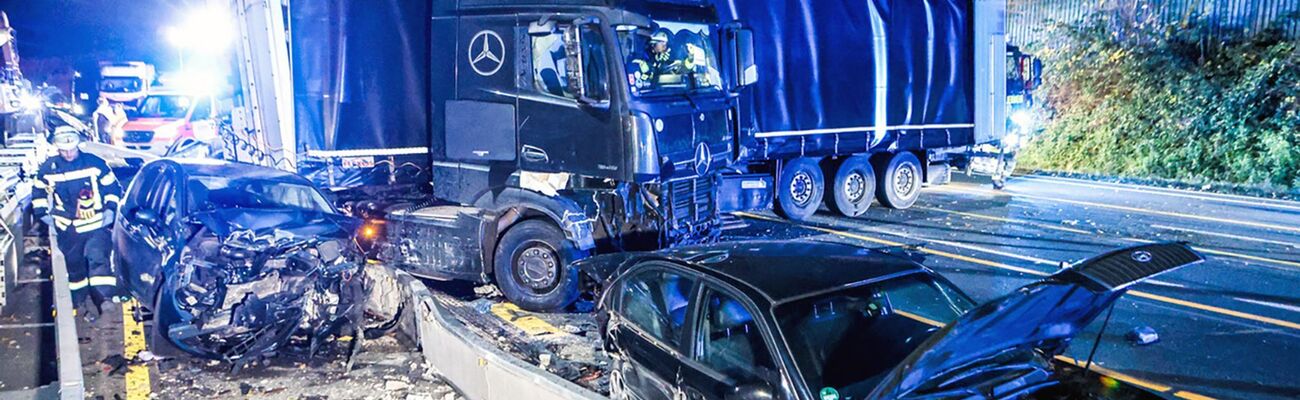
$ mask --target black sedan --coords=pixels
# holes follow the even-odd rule
[[[313,348],[328,335],[359,323],[364,299],[363,264],[352,236],[360,222],[339,214],[309,180],[283,171],[245,164],[216,161],[161,159],[143,166],[128,189],[113,230],[113,260],[122,283],[154,313],[155,336],[193,355],[229,361],[238,365],[276,352],[296,334],[304,333]]]
[[[1101,381],[1082,379],[1073,366],[1054,361],[1076,333],[1117,298],[1130,285],[1149,276],[1200,261],[1200,257],[1181,244],[1147,245],[1104,254],[980,307],[942,277],[909,259],[840,244],[799,241],[791,242],[741,242],[678,249],[654,253],[612,255],[581,261],[578,266],[604,283],[597,310],[606,348],[614,360],[610,377],[611,397],[646,399],[814,399],[983,398],[1159,398],[1134,387],[1102,385]]]

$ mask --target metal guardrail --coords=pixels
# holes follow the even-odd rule
[[[430,368],[467,398],[474,400],[508,400],[527,399],[532,400],[605,399],[600,395],[521,360],[474,333],[462,322],[458,320],[440,305],[421,281],[402,271],[392,270],[395,278],[402,291],[406,309],[414,311],[415,337]]]

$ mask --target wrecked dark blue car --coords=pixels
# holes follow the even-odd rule
[[[615,399],[977,399],[1157,399],[1161,397],[1133,386],[1101,381],[1061,356],[1073,338],[1133,284],[1147,277],[1201,261],[1201,257],[1182,244],[1152,244],[1114,251],[1080,263],[978,308],[969,298],[937,274],[908,259],[841,244],[799,241],[791,242],[742,242],[683,248],[654,253],[609,255],[578,262],[583,271],[604,280],[596,314],[611,358],[610,393]]]
[[[144,165],[130,186],[113,229],[114,264],[125,287],[154,314],[154,336],[192,355],[232,362],[236,367],[279,352],[296,337],[313,353],[332,334],[353,335],[361,322],[366,289],[362,268],[364,264],[353,236],[360,222],[337,212],[329,202],[310,182],[296,175],[269,168],[227,162],[163,159]]]

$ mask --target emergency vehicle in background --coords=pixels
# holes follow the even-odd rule
[[[100,64],[100,80],[98,86],[99,97],[116,103],[129,103],[133,105],[140,100],[145,98],[150,91],[157,76],[153,65],[137,61],[128,62],[106,62]]]
[[[208,94],[196,94],[185,91],[160,88],[154,90],[142,99],[136,108],[128,111],[128,120],[122,129],[119,136],[113,138],[113,144],[131,150],[141,151],[161,156],[167,155],[174,147],[189,142],[214,143],[218,140],[217,100],[215,96]]]

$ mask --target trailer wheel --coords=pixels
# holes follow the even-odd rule
[[[799,221],[804,220],[813,215],[821,204],[824,193],[824,179],[822,171],[815,159],[811,158],[796,158],[788,162],[782,170],[777,188],[777,200],[774,211],[779,215],[791,220]]]
[[[543,220],[526,220],[510,228],[499,241],[494,261],[495,280],[506,298],[520,307],[531,311],[544,312],[560,311],[574,301],[579,295],[579,274],[571,265],[581,254],[555,225]]]
[[[859,216],[866,212],[873,200],[873,195],[876,189],[876,176],[873,168],[868,158],[864,156],[850,156],[832,164],[833,169],[828,169],[827,173],[832,173],[834,178],[831,184],[826,187],[825,201],[829,209],[847,217],[854,217]]]
[[[923,180],[921,165],[919,159],[911,152],[899,152],[890,157],[882,166],[878,166],[878,170],[883,172],[878,175],[876,192],[878,198],[883,205],[896,209],[905,209],[911,207],[919,196]]]

